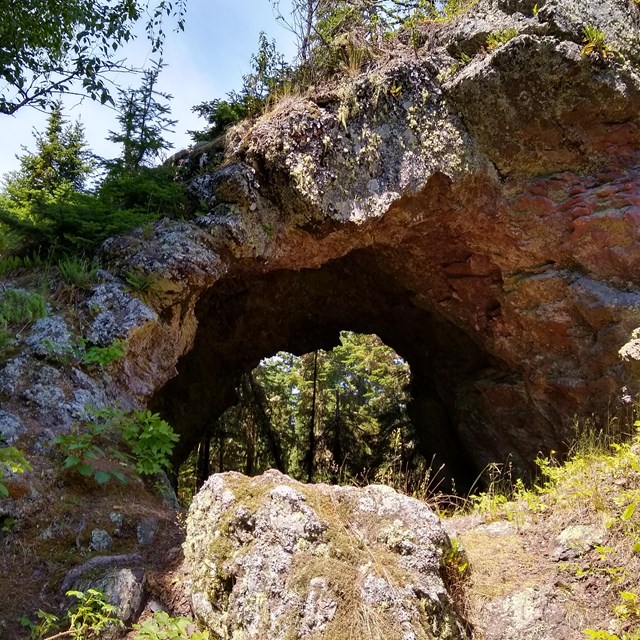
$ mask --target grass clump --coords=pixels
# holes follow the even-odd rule
[[[126,482],[125,474],[116,465],[128,466],[132,463],[137,473],[143,475],[153,475],[171,467],[170,458],[175,444],[179,437],[167,422],[148,410],[124,411],[116,407],[108,407],[94,411],[94,419],[82,425],[75,425],[71,433],[58,435],[52,442],[64,453],[64,468],[75,471],[81,476],[93,478],[99,485],[103,485],[114,479],[122,484]],[[113,446],[114,441],[120,446]]]
[[[606,41],[606,37],[603,31],[596,27],[591,25],[585,25],[582,30],[583,34],[581,56],[595,56],[605,60],[614,56],[614,50]]]
[[[82,290],[89,290],[97,278],[98,267],[95,263],[83,258],[75,256],[67,256],[59,261],[57,267],[59,273],[63,281],[67,284]]]
[[[518,35],[518,30],[513,27],[493,32],[487,36],[486,45],[487,50],[491,52],[492,51],[505,44]]]
[[[47,315],[46,303],[43,297],[37,293],[32,293],[19,289],[7,289],[0,297],[0,323],[7,324],[15,324],[30,323]]]

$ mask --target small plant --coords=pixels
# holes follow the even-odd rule
[[[23,260],[18,256],[9,256],[0,260],[0,276],[5,275],[23,266]]]
[[[505,44],[509,41],[517,36],[518,32],[516,28],[512,27],[503,30],[492,32],[487,36],[486,47],[488,51],[492,51]]]
[[[105,464],[97,466],[95,462],[105,460],[108,453],[98,444],[98,440],[104,435],[108,428],[108,423],[93,421],[87,424],[84,431],[80,431],[80,425],[74,425],[70,434],[60,434],[53,440],[53,444],[61,449],[65,455],[64,468],[74,470],[84,477],[93,477],[99,485],[104,485],[113,478],[123,484],[127,481],[121,471],[110,468],[104,468]],[[112,448],[108,449],[118,457],[118,452]]]
[[[43,297],[37,293],[32,293],[19,289],[9,289],[4,292],[0,298],[0,323],[18,324],[32,322],[47,315],[46,303]]]
[[[633,622],[634,628],[640,621],[640,597],[635,591],[621,591],[619,594],[621,602],[613,608],[613,612],[617,619],[628,624]],[[624,633],[620,636],[601,630],[585,629],[584,632],[587,637],[593,640],[640,640],[640,633],[635,632],[631,633]]]
[[[21,451],[14,447],[4,447],[0,446],[0,497],[9,497],[9,492],[6,486],[3,482],[5,472],[9,471],[13,473],[24,473],[32,468]]]
[[[193,622],[187,618],[183,617],[172,617],[164,611],[160,611],[140,624],[134,624],[133,629],[137,632],[135,636],[135,640],[210,640],[209,632],[205,630],[201,632],[195,631]]]
[[[123,357],[126,353],[127,342],[115,338],[110,344],[105,347],[92,346],[86,349],[82,357],[82,364],[87,365],[107,366]]]
[[[65,456],[64,467],[76,471],[86,477],[93,477],[98,484],[103,485],[113,478],[122,483],[126,481],[125,476],[119,471],[113,468],[107,455],[120,461],[133,460],[136,471],[140,474],[147,475],[155,474],[171,467],[170,458],[175,444],[179,437],[167,422],[148,410],[135,410],[127,412],[114,406],[94,411],[94,419],[83,426],[75,425],[71,433],[57,436],[52,443],[61,448]],[[121,438],[130,451],[124,452],[112,446],[105,448],[100,443],[110,437],[112,441],[114,437]]]
[[[607,44],[604,32],[598,28],[590,25],[583,26],[583,45],[581,52],[581,56],[596,56],[605,59],[610,58],[614,56],[614,50]]]
[[[97,640],[103,636],[105,632],[124,626],[122,622],[116,615],[117,608],[108,602],[104,594],[94,589],[88,589],[86,593],[78,591],[68,591],[66,595],[77,599],[77,603],[71,608],[62,622],[56,615],[39,610],[37,614],[40,622],[36,624],[24,616],[21,620],[21,624],[30,630],[29,640],[51,640],[59,638],[72,638],[76,640]]]
[[[139,474],[151,475],[171,467],[170,457],[174,446],[179,438],[170,425],[157,414],[147,410],[135,410],[130,414],[124,416],[121,420],[122,434],[123,438],[131,450],[136,459],[135,467]]]
[[[127,284],[127,290],[131,292],[141,294],[141,298],[147,296],[152,293],[156,278],[152,275],[140,270],[130,270],[125,276],[125,280]]]
[[[48,339],[44,339],[41,344],[45,347],[49,356],[58,361],[66,364],[73,362],[87,366],[95,365],[98,366],[108,366],[122,357],[126,354],[127,345],[126,341],[115,339],[110,344],[105,347],[93,346],[87,347],[87,343],[85,339],[81,337],[77,339],[62,343],[56,343]]]
[[[89,289],[96,280],[98,267],[96,264],[86,259],[73,256],[62,258],[58,263],[57,268],[63,280],[68,284],[83,290]]]

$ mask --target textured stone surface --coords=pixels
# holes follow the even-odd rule
[[[21,435],[25,428],[20,418],[9,412],[0,409],[0,442],[9,445],[13,444],[17,438]]]
[[[379,485],[365,488],[304,485],[273,471],[253,479],[233,473],[212,476],[191,504],[187,525],[187,538],[184,546],[194,613],[216,636],[233,638],[242,633],[245,640],[326,637],[337,638],[370,637],[373,624],[380,638],[409,640],[421,638],[442,640],[467,638],[439,573],[450,547],[449,539],[434,513],[425,504]]]
[[[105,594],[108,601],[116,607],[116,616],[126,624],[133,622],[141,610],[144,603],[144,596],[145,574],[143,569],[139,567],[112,567],[93,571],[92,575],[87,574],[78,578],[72,587],[77,590],[84,591],[91,588],[98,590]]]
[[[118,404],[124,409],[148,405],[162,413],[181,435],[176,461],[186,458],[212,420],[235,401],[234,386],[240,375],[280,349],[300,353],[336,345],[340,329],[376,333],[410,363],[413,377],[410,415],[418,431],[420,452],[459,480],[458,487],[472,482],[487,463],[509,461],[524,471],[540,450],[561,449],[573,434],[574,416],[606,417],[616,411],[616,398],[636,395],[640,373],[640,206],[638,33],[639,7],[627,0],[547,0],[535,15],[530,0],[479,0],[468,13],[446,24],[425,26],[419,51],[398,44],[356,78],[339,78],[314,93],[288,98],[257,120],[229,133],[224,167],[210,174],[204,165],[190,186],[209,209],[197,222],[160,220],[153,228],[106,241],[100,258],[110,274],[80,303],[74,324],[92,344],[107,346],[116,336],[127,341],[127,356],[108,368],[72,366],[38,349],[41,324],[20,336],[16,353],[0,368],[1,407],[25,425],[20,439],[35,470],[24,475],[26,489],[3,505],[3,512],[44,532],[52,521],[34,524],[58,479],[59,465],[46,443],[84,416],[86,404]],[[335,599],[328,576],[315,575],[300,602],[300,627],[311,633],[331,618]],[[582,28],[587,22],[601,28],[618,54],[608,59],[581,56]],[[126,288],[129,272],[146,274],[152,283],[142,299]],[[518,36],[487,53],[487,34],[513,27]],[[377,602],[384,592],[376,575],[362,582],[362,594]],[[202,616],[219,616],[207,595],[193,595]],[[63,525],[75,533],[82,509]],[[284,527],[294,547],[300,531]],[[134,524],[147,514],[122,501],[135,512]]]
[[[290,99],[257,122],[234,152],[235,165],[195,178],[194,189],[209,202],[211,212],[199,221],[229,265],[195,305],[194,349],[178,363],[178,374],[154,400],[183,432],[184,454],[208,420],[233,401],[233,378],[279,348],[299,352],[335,343],[338,327],[377,333],[409,361],[415,379],[412,417],[423,433],[421,448],[428,458],[435,450],[464,484],[491,461],[510,458],[523,469],[540,449],[560,448],[569,434],[573,416],[604,412],[621,392],[635,393],[637,376],[621,367],[618,353],[640,322],[640,292],[638,288],[640,176],[637,161],[639,86],[629,33],[636,33],[637,7],[618,1],[587,8],[572,2],[547,3],[535,16],[529,2],[484,2],[434,35],[430,54],[417,58],[400,55],[368,74],[343,82],[325,100]],[[604,60],[581,56],[582,27],[588,21],[606,31],[611,45],[629,57]],[[521,34],[489,54],[484,50],[487,34],[512,26]],[[466,52],[472,62],[457,66],[449,51]],[[205,240],[189,232],[198,247]],[[118,259],[128,254],[121,244]]]

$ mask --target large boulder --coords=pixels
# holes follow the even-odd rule
[[[381,485],[364,488],[301,484],[274,470],[253,479],[234,472],[212,476],[192,502],[187,523],[187,536],[184,548],[193,611],[198,619],[218,637],[264,640],[377,638],[387,640],[461,640],[467,636],[442,579],[443,566],[453,555],[451,544],[437,517],[426,504]]]

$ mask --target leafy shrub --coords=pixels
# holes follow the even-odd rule
[[[51,640],[55,638],[72,638],[76,640],[92,640],[104,637],[104,633],[125,625],[116,616],[116,607],[108,602],[104,594],[94,589],[88,589],[86,593],[78,591],[68,591],[66,595],[76,598],[77,602],[67,613],[64,620],[60,620],[56,615],[39,610],[37,614],[40,621],[37,625],[24,616],[20,622],[30,630],[29,640]]]
[[[156,613],[141,624],[134,624],[133,629],[137,631],[135,636],[136,640],[209,640],[210,636],[208,631],[198,632],[192,632],[193,622],[186,618],[182,617],[173,618],[163,611]]]
[[[32,322],[47,315],[46,304],[44,299],[40,294],[32,293],[18,289],[9,289],[4,292],[0,298],[0,323],[17,323]]]
[[[134,172],[115,169],[108,175],[99,190],[99,200],[109,211],[118,211],[130,218],[131,224],[127,228],[132,228],[162,217],[180,218],[188,215],[191,207],[184,185],[175,180],[175,168],[163,166],[159,167],[141,167]]]
[[[122,473],[114,468],[108,457],[116,459],[121,462],[132,460],[137,472],[144,475],[154,474],[171,467],[170,458],[173,448],[179,437],[168,423],[149,410],[123,411],[115,406],[94,411],[95,418],[85,425],[75,425],[71,433],[59,435],[53,440],[53,444],[61,448],[65,456],[64,465],[65,469],[72,469],[86,477],[93,477],[98,484],[103,485],[113,478],[122,483],[126,481]],[[128,450],[124,452],[112,446],[103,447],[102,442],[121,438]]]
[[[67,364],[73,362],[87,366],[95,365],[100,366],[108,366],[122,357],[126,354],[127,344],[124,340],[116,339],[105,347],[93,346],[87,347],[87,343],[85,339],[81,337],[77,339],[60,344],[47,339],[42,341],[42,343],[51,357],[57,361],[62,362]]]
[[[97,461],[106,460],[108,450],[117,456],[119,452],[111,447],[107,450],[103,449],[98,443],[99,439],[103,437],[107,431],[109,424],[102,422],[94,421],[87,424],[84,431],[81,431],[79,425],[74,425],[71,433],[58,435],[53,441],[54,445],[62,449],[65,455],[64,468],[74,470],[84,477],[93,477],[99,485],[103,485],[114,478],[122,484],[126,482],[124,475],[119,471],[103,464],[96,466]]]
[[[119,339],[115,339],[108,346],[104,347],[92,346],[86,349],[82,357],[82,364],[87,365],[107,366],[121,358],[126,354],[126,342]]]
[[[158,473],[163,470],[171,467],[170,458],[173,448],[179,437],[173,430],[171,426],[156,413],[155,414],[148,410],[136,410],[122,419],[121,424],[123,438],[131,450],[136,459],[135,469],[140,473],[148,475]]]
[[[9,492],[6,486],[3,482],[5,472],[8,471],[15,473],[24,473],[32,468],[21,451],[14,447],[4,447],[0,446],[0,497],[9,497]]]

